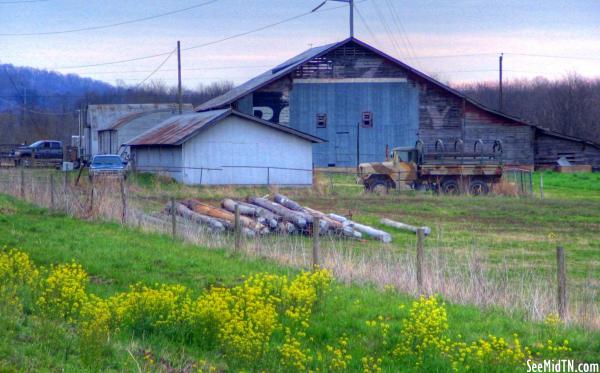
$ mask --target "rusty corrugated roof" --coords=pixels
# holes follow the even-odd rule
[[[177,112],[177,108],[163,108],[147,111],[130,113],[119,118],[115,121],[110,124],[105,130],[114,130],[119,128],[139,118],[156,114],[160,114],[170,113],[174,116]],[[190,104],[183,104],[182,107],[183,111],[188,112],[192,111],[194,105]],[[159,119],[160,120],[165,118],[159,118],[163,115],[158,115]]]
[[[164,121],[155,127],[149,130],[129,141],[126,145],[133,146],[172,145],[170,146],[180,145],[188,139],[209,126],[216,124],[230,115],[234,115],[245,119],[304,139],[316,143],[324,142],[324,140],[289,127],[273,123],[229,109],[221,109],[174,116]]]

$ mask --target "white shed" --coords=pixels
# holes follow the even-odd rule
[[[133,139],[129,143],[135,168],[140,171],[167,173],[175,179],[186,184],[203,185],[312,185],[312,145],[324,140],[282,125],[276,124],[229,109],[223,109],[171,117],[155,127]]]

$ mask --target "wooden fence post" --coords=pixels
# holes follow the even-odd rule
[[[175,240],[176,238],[177,229],[176,224],[177,226],[176,217],[175,198],[173,197],[171,197],[171,206],[172,226],[172,239]]]
[[[540,173],[540,195],[541,199],[544,199],[544,192],[543,177],[543,173]]]
[[[419,294],[423,294],[423,268],[424,246],[424,242],[425,238],[424,229],[420,227],[417,230],[417,245],[416,268],[416,274],[418,290]]]
[[[122,207],[122,211],[121,222],[124,226],[127,222],[127,207],[126,188],[126,184],[124,180],[124,178],[120,178],[120,188]]]
[[[95,185],[94,178],[92,178],[91,183],[90,203],[90,218],[93,214],[94,204]]]
[[[565,321],[567,316],[567,299],[566,278],[565,257],[564,250],[562,246],[557,246],[557,273],[558,307],[558,312],[561,320]]]
[[[319,261],[320,241],[320,221],[319,217],[313,217],[312,233],[313,237],[312,256],[312,266],[314,270],[318,269],[319,265],[320,265]]]
[[[54,195],[54,174],[50,174],[50,209],[53,210],[54,210],[55,206]]]
[[[239,204],[235,204],[234,214],[235,216],[234,225],[235,247],[234,245],[235,252],[239,252],[241,249],[241,241],[242,229],[241,224],[240,213]]]
[[[65,199],[66,197],[67,190],[68,184],[68,172],[66,171],[64,171],[63,189],[63,191],[64,195],[65,193]]]
[[[25,199],[25,178],[24,174],[25,174],[23,165],[20,170],[20,193],[21,199]]]

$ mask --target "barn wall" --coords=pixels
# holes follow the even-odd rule
[[[131,150],[134,161],[134,166],[136,171],[143,172],[165,173],[179,182],[183,181],[182,158],[182,151],[181,146],[134,146]]]
[[[417,139],[418,125],[418,91],[403,78],[370,78],[354,82],[350,79],[339,80],[309,79],[295,80],[291,95],[290,120],[294,128],[327,140],[327,142],[313,145],[313,154],[315,165],[319,166],[352,167],[356,166],[357,130],[360,138],[360,162],[373,162],[385,159],[386,144],[390,148],[397,146],[412,146]],[[373,116],[373,127],[363,127],[362,122],[363,112],[371,112]],[[317,113],[328,115],[326,128],[317,128]]]
[[[563,156],[573,164],[578,165],[591,165],[595,168],[600,167],[600,149],[581,142],[566,139],[542,133],[537,134],[535,144],[535,162],[536,166],[555,166],[557,159]]]
[[[505,164],[510,165],[533,166],[534,162],[534,153],[533,149],[534,141],[534,128],[523,124],[512,123],[508,121],[493,117],[481,111],[473,111],[469,110],[466,114],[465,121],[465,137],[464,141],[466,150],[472,151],[473,144],[479,139],[483,140],[485,149],[488,153],[496,140],[502,140],[503,152],[502,159]]]
[[[129,147],[123,146],[122,145],[127,143],[134,138],[156,126],[169,117],[176,115],[177,110],[154,113],[148,113],[148,114],[130,121],[117,128],[117,138],[115,142],[116,144],[114,152],[120,154],[126,151],[129,152]],[[189,108],[184,108],[184,113],[190,111]]]
[[[312,185],[312,142],[300,138],[253,122],[239,117],[231,116],[216,125],[206,129],[185,143],[183,147],[184,182],[188,184],[219,185],[231,184],[236,185],[263,185],[269,183],[275,185]],[[218,169],[216,170],[202,170],[198,168]]]

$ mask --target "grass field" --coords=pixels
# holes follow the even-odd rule
[[[86,222],[50,212],[0,195],[0,246],[20,248],[28,253],[36,264],[47,266],[74,260],[81,264],[90,275],[90,292],[106,297],[127,290],[129,285],[140,282],[151,285],[157,283],[182,284],[197,293],[208,286],[231,286],[242,283],[244,277],[259,272],[294,275],[298,272],[267,261],[233,255],[225,250],[209,250],[182,243],[173,243],[169,237],[123,228],[117,224]],[[125,371],[186,371],[192,362],[200,362],[198,367],[207,371],[211,365],[217,371],[290,371],[282,366],[277,347],[282,343],[282,331],[277,329],[269,343],[269,353],[253,362],[231,359],[218,348],[206,348],[190,342],[183,342],[161,332],[147,333],[125,328],[114,332],[107,343],[91,362],[86,348],[75,329],[67,323],[36,314],[34,309],[26,307],[23,313],[0,312],[0,371],[87,371],[102,370]],[[447,371],[452,367],[445,358],[426,359],[418,369],[413,358],[390,356],[391,347],[398,343],[412,299],[390,290],[383,291],[367,286],[347,286],[334,283],[331,291],[318,305],[311,318],[302,347],[327,354],[327,346],[338,346],[340,337],[346,335],[348,339],[346,354],[351,355],[344,370],[363,371],[362,357],[382,358],[381,368],[387,372],[419,370]],[[600,333],[587,330],[527,322],[517,315],[509,315],[498,309],[479,310],[474,307],[451,305],[447,306],[449,330],[444,334],[453,339],[470,342],[492,334],[510,340],[515,332],[525,346],[552,339],[560,342],[568,338],[572,352],[562,354],[580,361],[598,361],[600,354]],[[390,325],[389,347],[381,345],[365,322],[369,320],[376,320],[379,315]],[[423,204],[431,209],[440,202],[420,197],[407,197],[416,205],[407,207],[406,201],[397,203],[407,212],[419,211],[413,222],[433,214],[416,206]],[[367,200],[353,208],[370,206],[370,213],[399,214],[393,208],[377,206]],[[491,363],[480,366],[469,366],[472,370],[512,371],[512,367]],[[444,200],[445,210],[460,209],[463,199]],[[332,371],[331,363],[319,363],[316,354],[313,368]],[[587,209],[572,207],[569,212],[585,217]],[[334,206],[338,209],[347,208],[351,200],[342,199]],[[527,223],[545,220],[536,216],[524,218]],[[467,208],[465,213],[476,214],[478,209]],[[322,207],[333,203],[327,199],[322,199]],[[482,199],[479,206],[492,202]],[[462,364],[459,370],[467,369]],[[445,216],[438,212],[434,216]]]

